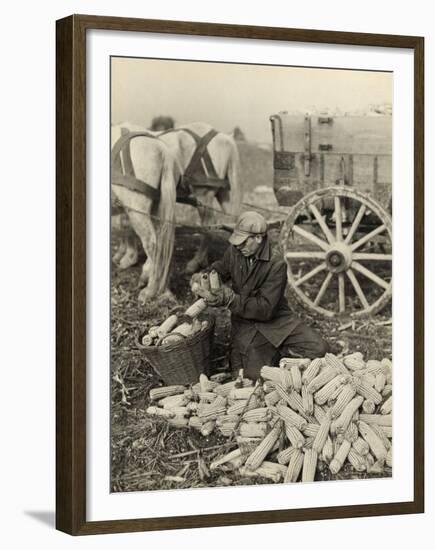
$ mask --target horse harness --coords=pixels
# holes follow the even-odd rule
[[[157,135],[146,131],[132,132],[122,127],[120,137],[112,149],[111,162],[112,175],[111,180],[113,184],[123,186],[146,195],[154,202],[160,201],[160,189],[155,188],[146,182],[136,177],[130,153],[130,142],[137,137],[148,137],[156,140],[162,135],[172,132],[185,131],[194,139],[196,145],[195,150],[185,171],[177,184],[177,201],[197,206],[198,202],[193,194],[194,188],[211,188],[217,193],[223,189],[229,189],[230,185],[228,178],[219,179],[207,148],[211,140],[219,133],[213,128],[202,137],[189,129],[183,128],[171,129]]]

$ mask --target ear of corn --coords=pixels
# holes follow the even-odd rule
[[[392,467],[392,448],[391,446],[387,453],[386,460],[386,464],[390,467]]]
[[[203,421],[202,423],[201,419],[197,416],[191,416],[189,419],[188,423],[189,427],[199,430],[202,428]]]
[[[304,453],[298,449],[295,449],[293,454],[291,456],[289,461],[287,470],[284,478],[284,482],[287,483],[291,482],[292,483],[296,482],[299,476],[303,466],[304,460]]]
[[[321,366],[324,360],[320,358],[316,358],[311,361],[309,365],[305,370],[302,375],[302,383],[306,385],[309,385],[319,372]]]
[[[356,450],[357,453],[363,456],[367,455],[369,452],[369,446],[367,442],[359,436],[356,441],[352,443],[352,447]]]
[[[277,408],[277,411],[280,417],[284,420],[286,424],[293,426],[302,431],[306,428],[308,424],[306,420],[291,409],[286,406],[279,405]]]
[[[343,362],[346,367],[350,370],[353,371],[360,370],[364,368],[365,368],[365,362],[364,362],[362,354],[359,352],[355,352],[355,353],[348,355],[343,358]]]
[[[393,430],[391,426],[379,426],[380,428],[386,436],[390,439],[393,437]]]
[[[347,458],[355,470],[361,472],[366,470],[366,462],[363,456],[358,453],[352,446],[348,454]]]
[[[283,465],[288,464],[293,454],[298,452],[298,450],[291,446],[279,452],[277,456],[278,463],[282,464]]]
[[[302,433],[307,437],[315,437],[317,434],[319,430],[320,426],[319,424],[308,423],[305,429],[302,430]]]
[[[384,373],[382,372],[378,372],[380,373],[376,374],[375,381],[375,389],[380,393],[381,393],[386,383],[386,377]]]
[[[159,407],[153,406],[151,406],[147,408],[146,413],[152,416],[160,416],[166,418],[171,418],[175,417],[175,412],[168,409],[164,409]]]
[[[263,390],[265,394],[275,391],[275,385],[272,381],[268,380],[266,380],[263,384]]]
[[[300,368],[298,364],[293,364],[290,369],[292,381],[293,381],[293,386],[296,391],[300,391],[302,384],[302,380],[301,375]]]
[[[265,404],[268,406],[272,406],[279,402],[281,400],[281,396],[276,389],[266,395],[265,396]]]
[[[330,470],[332,474],[336,475],[341,469],[348,455],[351,448],[351,443],[345,439],[341,444],[338,450],[329,465]]]
[[[176,415],[174,417],[170,418],[167,419],[167,422],[171,425],[177,428],[187,427],[189,423],[189,419],[184,416],[180,416]]]
[[[387,451],[392,447],[392,445],[389,439],[386,435],[384,431],[382,430],[381,426],[375,425],[377,424],[373,424],[369,426],[373,431],[379,438],[382,442]]]
[[[199,433],[205,437],[206,437],[212,433],[214,429],[216,424],[215,420],[207,420],[207,421],[203,423]]]
[[[218,468],[220,466],[225,463],[241,457],[242,457],[242,455],[241,450],[238,448],[217,459],[210,464],[210,470],[214,470]]]
[[[368,373],[372,373],[375,375],[380,372],[382,371],[382,365],[381,361],[375,360],[368,360],[366,364],[366,369]]]
[[[244,466],[238,469],[242,477],[264,477],[276,483],[280,482],[283,478],[287,469],[286,467],[272,462],[264,461],[256,470],[252,470]]]
[[[221,434],[225,437],[229,437],[231,436],[238,425],[237,422],[227,422],[223,424],[218,426],[217,428]]]
[[[238,400],[242,399],[244,400],[248,399],[255,390],[255,388],[253,387],[247,387],[243,388],[236,388],[232,389],[229,395],[230,399]]]
[[[305,384],[303,384],[301,389],[302,405],[304,410],[307,415],[313,415],[314,411],[314,403],[313,394],[309,393]]]
[[[392,395],[392,385],[390,384],[386,384],[383,389],[381,393],[382,397],[386,398]]]
[[[351,420],[348,427],[344,433],[344,438],[348,440],[349,442],[353,443],[357,441],[359,433],[358,428],[355,422]]]
[[[375,424],[382,426],[392,426],[392,414],[360,414],[360,420],[370,425]]]
[[[184,406],[190,401],[182,394],[180,395],[175,395],[166,397],[158,401],[159,405],[166,409],[174,407]]]
[[[392,396],[390,395],[382,405],[380,411],[382,415],[386,415],[391,414],[392,408]]]
[[[224,384],[218,385],[212,390],[217,394],[223,396],[228,396],[230,393],[236,386],[237,381],[232,381]],[[248,379],[242,379],[241,383],[243,388],[244,387],[248,387],[253,385],[253,381],[252,381]]]
[[[336,390],[340,387],[342,387],[345,382],[349,381],[349,378],[340,374],[332,379],[319,390],[314,394],[314,399],[317,404],[322,405],[326,403],[332,396]]]
[[[266,436],[268,429],[267,423],[263,422],[242,422],[239,427],[239,432],[242,437],[250,437],[248,438],[259,437],[263,438]]]
[[[181,385],[170,385],[172,386],[167,386],[155,388],[151,389],[149,393],[150,400],[157,401],[166,397],[178,394],[182,394],[185,390],[185,387]]]
[[[315,403],[314,406],[314,416],[316,421],[317,421],[320,425],[326,413],[325,412],[321,406]]]
[[[280,382],[284,389],[288,390],[292,388],[294,384],[292,376],[291,371],[286,369],[279,369],[280,375]]]
[[[301,432],[294,426],[285,421],[285,432],[288,439],[292,446],[298,448],[298,449],[302,448],[305,442],[305,439]]]
[[[327,413],[321,423],[318,431],[313,442],[313,447],[312,445],[313,450],[317,453],[321,453],[322,450],[327,438],[329,432],[331,421],[331,417],[329,413]]]
[[[381,461],[385,461],[387,453],[387,450],[384,445],[382,441],[375,433],[368,424],[361,420],[360,420],[358,424],[358,428],[361,435],[365,440],[368,444],[371,450],[377,459]]]
[[[336,421],[336,427],[337,433],[344,433],[346,430],[354,414],[361,405],[363,401],[363,397],[357,396],[350,401]]]
[[[338,418],[342,413],[346,407],[351,401],[354,397],[356,393],[356,388],[355,390],[354,384],[345,384],[342,388],[338,396],[337,397],[336,401],[331,410],[331,418]]]
[[[267,366],[263,366],[260,370],[260,374],[263,379],[265,380],[269,380],[278,383],[282,382],[281,381],[281,373],[279,368]]]
[[[337,375],[337,370],[334,368],[328,368],[320,372],[307,386],[307,390],[311,393],[315,393],[321,388],[325,385]]]
[[[303,465],[302,478],[302,482],[310,482],[314,481],[317,463],[318,458],[318,454],[314,448],[305,451]]]
[[[325,463],[329,464],[332,459],[334,455],[334,449],[331,437],[328,435],[324,444],[321,455],[322,459]]]
[[[264,460],[271,449],[276,442],[281,432],[281,425],[277,424],[265,437],[252,454],[248,458],[246,462],[246,467],[251,470],[257,469]]]
[[[306,368],[310,363],[310,359],[304,358],[282,358],[279,362],[279,366],[282,368],[290,368],[295,365],[302,369]]]
[[[264,407],[253,409],[244,413],[242,417],[244,421],[251,422],[268,422],[271,418],[271,410],[267,407]]]
[[[377,405],[382,402],[382,395],[378,392],[365,381],[361,377],[360,379],[356,378],[355,381],[355,388],[357,393],[366,399],[373,401]]]
[[[366,399],[363,403],[362,406],[364,413],[368,414],[372,414],[375,412],[376,406],[374,402]]]
[[[333,354],[329,353],[328,352],[325,356],[325,361],[326,365],[337,370],[337,372],[343,375],[350,375],[349,371],[341,360]]]
[[[224,415],[217,417],[216,422],[217,426],[222,426],[228,423],[235,423],[239,420],[240,416],[232,414],[232,415],[226,414],[228,415]]]

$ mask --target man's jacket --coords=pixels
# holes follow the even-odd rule
[[[255,335],[259,332],[271,343],[278,348],[300,323],[290,309],[285,294],[287,282],[287,271],[285,261],[277,254],[272,251],[269,239],[266,237],[262,246],[255,256],[253,264],[249,266],[248,259],[243,256],[235,246],[229,245],[222,259],[212,264],[212,268],[218,271],[224,281],[230,278],[232,282],[232,287],[236,295],[230,307],[232,323],[232,335],[233,343],[242,354],[246,351]]]

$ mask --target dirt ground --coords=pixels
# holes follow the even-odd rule
[[[112,382],[111,433],[112,453],[111,458],[112,488],[114,492],[268,483],[267,479],[241,479],[235,472],[204,474],[204,469],[199,467],[201,460],[208,464],[222,452],[227,439],[214,433],[205,438],[194,430],[176,429],[161,421],[149,418],[144,411],[149,406],[148,391],[162,383],[136,344],[138,336],[149,328],[165,319],[175,306],[189,306],[194,298],[190,292],[189,281],[183,271],[186,262],[192,257],[199,240],[200,234],[179,226],[176,231],[175,249],[171,267],[170,286],[173,295],[140,306],[137,300],[140,265],[121,272],[112,265],[112,285],[111,304],[112,308],[111,355]],[[366,359],[391,358],[391,305],[387,306],[381,313],[368,320],[357,321],[349,327],[341,320],[326,320],[303,309],[290,295],[290,302],[296,314],[323,334],[335,353],[361,351]],[[212,369],[217,372],[228,367],[229,337],[229,318],[227,312],[219,308],[216,317],[215,335],[212,356]],[[213,235],[210,262],[220,257],[227,246],[228,233],[222,230]],[[368,477],[367,473],[357,474],[344,469],[336,477],[325,471],[316,473],[319,480],[358,478]],[[119,236],[114,232],[111,245],[116,246]],[[271,238],[276,244],[278,232],[272,232]],[[337,300],[332,288],[331,295],[325,300]],[[387,468],[382,477],[392,475]],[[252,194],[247,198],[252,201],[256,197]],[[128,392],[124,392],[122,383]]]

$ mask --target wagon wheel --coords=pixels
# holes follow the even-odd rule
[[[306,306],[325,316],[331,317],[346,315],[353,318],[366,316],[376,313],[388,303],[392,290],[391,274],[392,270],[392,236],[391,217],[373,199],[352,189],[343,187],[332,187],[309,193],[294,206],[282,229],[281,236],[281,245],[288,268],[288,281],[293,292]],[[381,252],[373,251],[373,243],[380,244]]]

